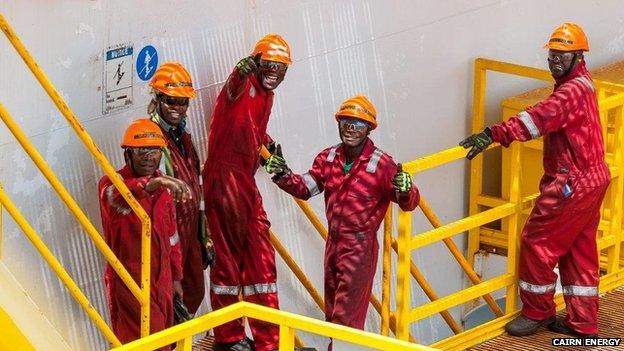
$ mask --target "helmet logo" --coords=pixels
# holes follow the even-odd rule
[[[134,135],[133,139],[135,139],[154,138],[159,139],[161,138],[161,135],[157,133],[153,132],[145,132],[143,133]]]

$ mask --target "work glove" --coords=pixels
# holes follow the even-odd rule
[[[252,73],[256,72],[258,68],[258,63],[262,54],[263,53],[259,53],[254,56],[256,57],[249,56],[242,59],[237,63],[236,67],[240,76],[245,77]]]
[[[487,149],[488,146],[493,143],[491,131],[489,127],[486,127],[482,132],[474,134],[461,141],[459,145],[465,148],[471,148],[466,157],[468,160],[472,160],[475,156]]]
[[[402,170],[402,165],[400,162],[397,166],[397,171],[392,181],[394,187],[397,192],[402,193],[406,193],[410,191],[412,187],[412,179],[410,175]]]
[[[189,320],[193,318],[193,317],[189,312],[187,308],[183,302],[182,298],[177,295],[174,295],[173,301],[174,313],[174,318],[175,324],[179,324]]]
[[[280,143],[276,145],[275,151],[266,161],[264,167],[267,173],[272,174],[279,174],[285,172],[288,168],[285,160],[283,156]]]
[[[208,227],[207,220],[204,211],[200,211],[199,235],[198,237],[201,247],[202,261],[202,265],[204,270],[211,266],[215,263],[216,255],[214,247]]]

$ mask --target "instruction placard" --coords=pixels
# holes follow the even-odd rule
[[[134,70],[133,49],[133,45],[118,45],[107,50],[105,54],[104,87],[104,96],[103,113],[105,114],[128,107],[133,103],[132,89]]]

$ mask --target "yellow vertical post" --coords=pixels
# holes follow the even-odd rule
[[[410,276],[411,250],[411,223],[412,219],[411,212],[405,212],[399,209],[398,222],[397,255],[398,255],[397,264],[397,325],[396,336],[401,340],[408,340],[409,336],[410,312]]]
[[[3,250],[3,207],[1,203],[0,205],[0,261],[2,260]],[[0,191],[4,191],[2,183],[0,181]]]
[[[280,325],[279,330],[279,351],[292,351],[295,346],[295,329],[292,328],[285,325]]]
[[[520,247],[520,241],[519,236],[521,224],[519,220],[522,209],[521,204],[522,200],[521,181],[521,172],[520,163],[523,147],[522,143],[513,143],[510,148],[510,178],[509,201],[515,204],[516,208],[514,213],[508,217],[508,243],[507,266],[507,272],[512,274],[517,278],[507,287],[506,296],[506,303],[505,310],[506,314],[513,313],[516,309],[517,304],[518,274],[518,262]]]
[[[607,249],[607,274],[619,271],[622,234],[622,221],[624,181],[624,149],[624,107],[618,106],[615,110],[614,127],[615,136],[613,154],[613,164],[617,170],[617,174],[612,175],[611,190],[611,199],[609,234],[615,237],[614,245]],[[606,134],[602,137],[606,140],[607,136]]]
[[[472,121],[472,132],[475,133],[483,130],[485,122],[484,114],[485,108],[486,86],[486,71],[483,67],[482,59],[476,59],[474,69]],[[469,201],[469,215],[473,215],[479,212],[477,201],[477,197],[482,193],[483,165],[483,156],[479,155],[470,162],[470,178]],[[478,251],[480,244],[480,227],[469,229],[468,236],[467,258],[472,266],[474,263],[474,254]]]
[[[382,288],[381,326],[381,335],[388,336],[389,334],[390,297],[390,287],[391,265],[392,235],[392,206],[389,206],[384,219],[384,229],[383,252]]]
[[[177,342],[175,350],[178,351],[192,351],[193,342],[192,341],[192,337],[187,337]]]

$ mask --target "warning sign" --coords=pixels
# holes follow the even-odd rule
[[[132,105],[132,87],[134,70],[133,49],[132,45],[120,45],[108,49],[105,54],[104,85],[104,96],[103,113],[106,114]]]

